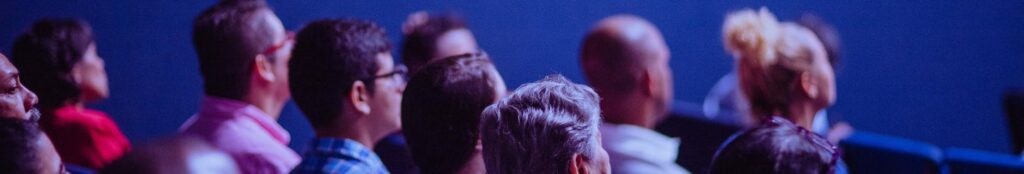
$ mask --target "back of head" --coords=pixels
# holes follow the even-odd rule
[[[606,18],[601,21],[585,36],[581,50],[581,65],[588,82],[604,97],[615,97],[632,92],[640,86],[641,74],[655,64],[658,49],[664,45],[660,34],[654,25],[639,17],[628,15],[619,15]]]
[[[99,171],[99,173],[110,174],[131,174],[136,173],[159,174],[198,173],[217,173],[228,174],[239,173],[238,169],[232,158],[227,154],[221,151],[215,149],[199,138],[191,137],[174,137],[150,142],[139,147],[133,150],[121,158]]]
[[[39,155],[40,148],[38,147],[38,143],[44,134],[39,129],[37,125],[33,122],[16,118],[6,117],[0,117],[0,148],[0,164],[0,168],[6,172],[22,174],[41,173],[45,171],[42,163],[43,157]]]
[[[591,89],[583,85],[573,83],[559,75],[553,75],[539,81],[523,85],[495,104],[490,106],[483,112],[480,129],[483,146],[483,155],[488,173],[497,174],[528,173],[568,173],[573,155],[578,154],[588,159],[596,159],[601,147],[598,141],[598,125],[600,121],[599,96]]]
[[[741,89],[750,103],[751,114],[760,119],[774,115],[787,115],[789,104],[796,99],[791,93],[798,85],[799,74],[807,71],[811,68],[813,59],[809,51],[802,50],[800,43],[793,36],[794,32],[813,34],[809,31],[792,23],[778,21],[772,13],[765,8],[758,10],[746,9],[731,13],[727,16],[723,29],[723,38],[726,49],[736,58],[736,63]]]
[[[753,129],[747,130],[727,141],[719,150],[715,156],[710,170],[712,174],[721,173],[773,173],[800,174],[833,173],[836,162],[839,158],[836,148],[825,139],[782,118],[772,117]]]
[[[475,152],[480,139],[479,130],[480,113],[489,105],[495,102],[505,90],[504,84],[487,55],[481,53],[454,56],[438,60],[424,66],[421,71],[412,77],[403,95],[402,106],[402,123],[403,131],[414,160],[423,173],[457,173],[468,161]]]
[[[204,80],[204,92],[209,95],[233,99],[241,99],[249,90],[249,85],[252,63],[257,55],[274,44],[270,20],[266,19],[273,16],[273,13],[263,0],[222,0],[212,7],[207,9],[194,20],[193,27],[192,40],[198,56],[201,74]]]
[[[835,27],[828,23],[820,17],[810,14],[804,14],[797,20],[798,24],[810,30],[819,38],[823,45],[828,56],[830,64],[835,67],[841,63],[842,46],[841,37]]]
[[[319,20],[310,23],[299,32],[292,53],[292,57],[288,64],[289,70],[289,83],[293,100],[315,129],[321,129],[325,128],[342,114],[343,104],[352,89],[353,82],[372,78],[380,67],[377,56],[384,53],[389,53],[391,47],[384,32],[383,28],[369,21],[353,20]],[[365,82],[367,89],[372,93],[374,83]]]
[[[417,72],[423,66],[432,60],[443,57],[437,57],[437,42],[443,35],[450,31],[467,28],[464,20],[459,16],[453,13],[431,14],[425,12],[421,12],[412,15],[406,24],[405,39],[402,46],[402,51],[401,55],[403,63],[409,67],[410,72]]]
[[[11,62],[20,70],[21,80],[27,87],[36,92],[40,99],[40,104],[43,108],[52,109],[78,100],[81,92],[75,79],[72,74],[72,70],[83,58],[87,50],[94,40],[91,28],[85,21],[78,19],[43,19],[36,22],[15,40]]]

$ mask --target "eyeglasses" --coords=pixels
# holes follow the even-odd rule
[[[285,46],[289,43],[294,40],[295,36],[295,33],[290,31],[286,31],[285,33],[286,37],[285,39],[276,43],[262,52],[263,55],[268,55],[268,56],[273,54]]]
[[[404,84],[406,80],[408,72],[407,67],[404,65],[396,65],[393,71],[381,75],[377,75],[369,78],[362,79],[362,81],[367,82],[368,82],[374,81],[381,78],[392,78],[398,84]]]

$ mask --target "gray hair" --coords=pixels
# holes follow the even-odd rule
[[[601,121],[599,105],[599,96],[589,87],[571,82],[561,75],[550,75],[542,80],[522,85],[508,96],[485,109],[481,119],[481,135],[484,159],[488,173],[495,174],[522,173],[565,173],[569,171],[570,162],[575,153],[591,159],[595,156],[600,145],[598,138],[598,126]]]

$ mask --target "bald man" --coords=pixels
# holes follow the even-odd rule
[[[602,19],[585,37],[581,53],[581,65],[588,81],[602,98],[600,105],[606,120],[600,127],[602,138],[602,145],[607,149],[611,162],[612,173],[645,173],[688,174],[688,171],[674,163],[678,154],[679,140],[663,135],[651,129],[668,113],[673,99],[672,74],[668,65],[670,54],[661,34],[655,26],[642,18],[630,15],[618,15]]]

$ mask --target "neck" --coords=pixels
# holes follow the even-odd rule
[[[74,102],[69,105],[72,106],[78,110],[83,110],[85,107],[85,102],[83,101],[77,101],[79,102]]]
[[[369,149],[373,150],[375,143],[381,139],[376,136],[371,135],[369,130],[368,130],[363,126],[358,125],[365,125],[354,122],[350,122],[351,124],[336,124],[325,128],[321,128],[316,130],[316,137],[323,138],[328,138],[349,139],[357,142]],[[344,118],[343,117],[339,117],[339,120]],[[382,138],[384,136],[378,136]],[[338,121],[341,122],[346,122],[344,121]]]
[[[789,111],[788,119],[798,125],[806,129],[811,129],[813,122],[815,114],[821,108],[814,107],[810,104],[800,104],[798,105],[794,105],[790,106]]]
[[[620,124],[628,124],[651,129],[655,126],[655,122],[653,118],[657,117],[655,112],[649,101],[645,101],[633,99],[613,99],[609,98],[601,101],[601,108],[606,119],[605,122]]]
[[[264,112],[273,119],[276,120],[280,115],[283,106],[283,102],[279,102],[274,99],[265,92],[252,92],[242,99],[242,101],[250,104],[258,108]]]
[[[486,173],[485,165],[483,159],[482,154],[480,149],[478,148],[471,156],[466,163],[458,172],[460,174],[473,174]]]

